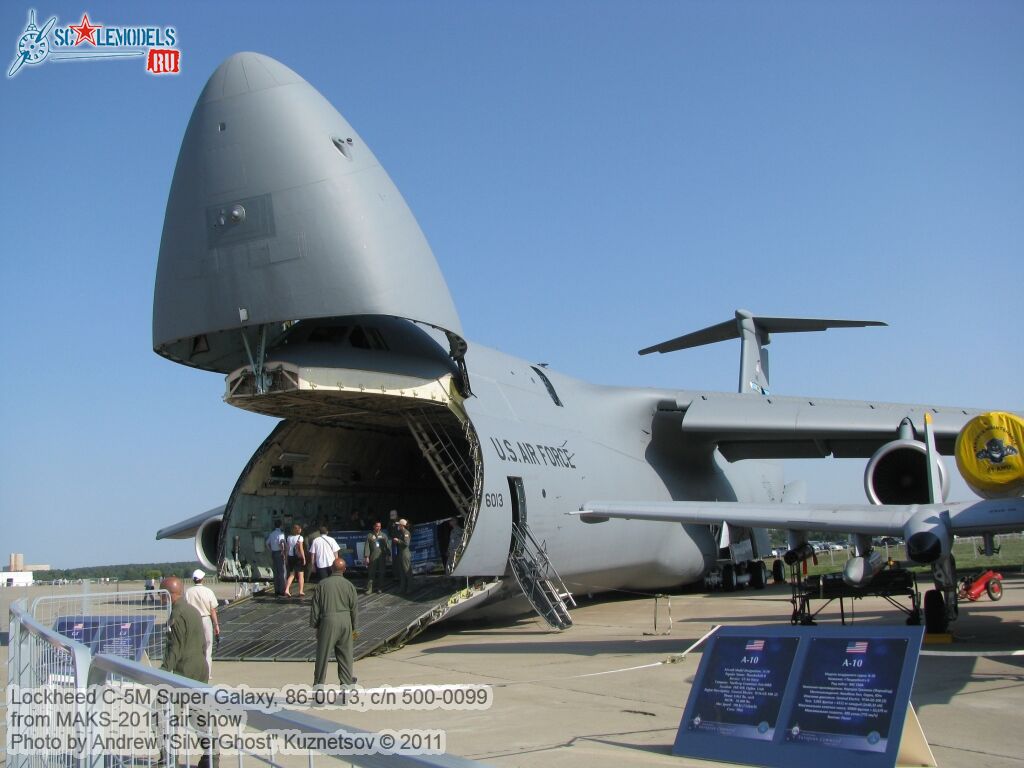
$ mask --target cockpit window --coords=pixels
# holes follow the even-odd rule
[[[371,327],[340,325],[331,325],[329,326],[319,326],[310,331],[308,338],[310,342],[319,343],[342,344],[347,343],[353,347],[361,349],[388,350],[389,346],[379,329]]]
[[[370,327],[365,329],[369,340],[370,340],[372,348],[386,351],[390,349],[382,333],[376,328]]]
[[[349,338],[350,344],[354,347],[362,349],[370,349],[371,346],[366,334],[362,327],[357,326],[353,328]]]
[[[308,339],[313,342],[339,344],[344,343],[350,327],[344,324],[339,326],[320,326],[313,329],[310,333]]]

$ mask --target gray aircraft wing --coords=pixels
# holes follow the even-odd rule
[[[218,520],[222,518],[226,507],[221,505],[158,530],[156,540],[167,539],[185,539],[194,537],[199,528],[211,520]]]
[[[730,524],[747,527],[903,536],[907,525],[912,519],[948,517],[953,534],[978,535],[985,533],[1004,533],[1024,530],[1024,499],[1014,498],[935,504],[885,505],[850,504],[844,505],[719,502],[626,502],[594,501],[586,503],[577,514],[584,522],[599,523],[612,518],[697,524],[720,524],[724,521]]]

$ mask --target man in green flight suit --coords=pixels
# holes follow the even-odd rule
[[[337,664],[340,685],[349,685],[355,682],[353,675],[353,638],[357,625],[358,606],[356,588],[344,578],[346,563],[338,556],[334,561],[332,574],[318,584],[311,603],[310,626],[316,628],[317,648],[314,672],[314,685],[322,685],[325,679],[329,653],[333,649]]]
[[[163,579],[160,584],[160,588],[167,591],[172,605],[166,628],[166,647],[161,669],[206,683],[209,679],[209,670],[205,659],[203,623],[198,611],[183,598],[182,581],[177,577],[171,576]]]
[[[399,579],[399,593],[408,594],[412,589],[411,553],[410,549],[411,536],[406,519],[398,520],[396,535],[393,540],[398,550],[397,574]]]
[[[368,535],[366,541],[366,552],[365,561],[368,568],[367,594],[373,594],[375,582],[379,593],[385,576],[386,554],[389,548],[388,536],[381,529],[380,521],[374,523],[372,531]]]
[[[205,653],[205,636],[202,619],[197,609],[184,600],[183,584],[178,577],[170,576],[161,580],[160,589],[166,591],[172,606],[166,626],[166,645],[161,669],[205,683],[209,683],[209,669]],[[200,738],[202,752],[196,768],[209,768],[211,761],[210,738]],[[167,754],[165,747],[161,745],[158,765],[167,763]],[[213,765],[219,764],[219,755],[213,753]]]

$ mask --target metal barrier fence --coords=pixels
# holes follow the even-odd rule
[[[145,663],[162,659],[166,627],[170,612],[170,604],[166,590],[141,590],[42,596],[33,599],[29,612],[34,619],[63,635],[86,645],[92,653],[110,653]]]
[[[369,732],[290,709],[270,710],[259,702],[236,701],[227,706],[222,696],[226,688],[199,683],[118,655],[100,652],[55,630],[64,617],[91,618],[82,602],[75,604],[68,597],[61,606],[38,600],[32,604],[43,613],[43,620],[30,614],[24,598],[11,604],[7,721],[7,758],[10,768],[101,768],[128,766],[150,768],[185,765],[218,767],[222,762],[244,768],[247,762],[284,768],[313,767],[316,763],[407,768],[468,768],[479,764],[450,754],[402,754],[387,746],[386,738],[419,732]],[[121,614],[112,610],[113,628],[119,629]],[[344,754],[345,750],[362,749],[366,754]]]
[[[33,755],[22,755],[11,752],[11,738],[23,724],[18,715],[25,714],[25,729],[33,727],[36,718],[45,723],[56,716],[58,706],[53,702],[34,703],[29,707],[16,709],[17,705],[9,699],[15,687],[40,689],[46,686],[67,690],[81,689],[86,685],[91,661],[89,648],[81,644],[66,638],[40,624],[23,612],[24,599],[11,605],[11,615],[9,639],[7,719],[7,765],[11,768],[33,768],[64,764],[64,753],[60,750],[43,747]]]

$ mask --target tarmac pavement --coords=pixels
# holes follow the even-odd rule
[[[494,766],[551,766],[568,768],[610,766],[694,766],[708,763],[671,756],[671,748],[700,657],[700,648],[681,661],[666,664],[716,625],[788,624],[791,611],[789,587],[775,586],[761,592],[671,595],[672,629],[669,635],[654,635],[655,600],[650,597],[606,597],[583,602],[573,612],[575,627],[563,633],[550,632],[541,621],[528,614],[512,619],[465,622],[438,627],[398,651],[357,662],[356,673],[362,686],[414,684],[483,683],[494,686],[493,707],[484,711],[432,711],[351,712],[327,709],[315,712],[318,716],[370,731],[385,728],[440,728],[447,732],[447,751]],[[935,656],[931,653],[1000,653],[1024,649],[1024,578],[1008,578],[1003,601],[972,603],[956,626],[954,644],[927,647],[921,658],[912,699],[938,764],[947,768],[1024,766],[1024,733],[1019,716],[1024,705],[1024,656],[989,658],[982,656]],[[312,664],[217,663],[214,672],[215,682],[266,686],[311,682]],[[903,623],[905,617],[878,597],[857,601],[853,624]],[[839,624],[839,606],[833,603],[818,616],[820,624]],[[667,600],[659,600],[658,631],[667,628]]]
[[[790,624],[789,588],[781,584],[760,592],[671,595],[671,634],[654,634],[655,599],[648,596],[606,596],[584,601],[572,612],[576,626],[562,633],[553,632],[531,615],[443,624],[395,652],[358,661],[355,670],[361,686],[468,683],[493,685],[493,706],[483,711],[416,711],[356,712],[322,708],[315,715],[364,730],[419,728],[444,729],[448,752],[495,766],[613,767],[630,766],[697,766],[709,763],[671,756],[671,748],[700,658],[699,648],[682,660],[674,659],[715,625]],[[995,655],[1024,650],[1024,576],[1007,574],[1003,601],[970,603],[954,626],[955,642],[924,648],[911,699],[938,763],[945,768],[1004,768],[1024,766],[1024,656]],[[215,662],[213,682],[266,688],[312,681],[311,662]],[[853,626],[902,623],[905,617],[878,597],[856,601]],[[839,625],[839,606],[834,603],[817,616],[822,625]],[[658,632],[667,629],[667,600],[659,599]]]

